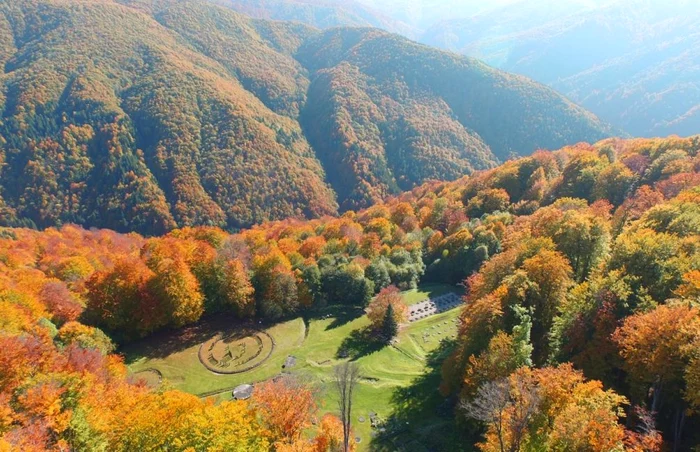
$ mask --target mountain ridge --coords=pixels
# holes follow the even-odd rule
[[[563,2],[551,0],[508,0],[488,3],[472,1],[395,0],[376,5],[375,17],[387,16],[412,28],[408,31],[390,22],[375,21],[375,25],[429,45],[478,58],[497,68],[527,76],[555,89],[617,128],[635,136],[694,135],[700,123],[700,89],[697,84],[699,21],[697,5],[689,0],[671,0],[664,2],[649,0],[574,0]],[[263,4],[268,14],[325,27],[311,16],[293,17],[287,6],[296,0],[278,0]],[[337,12],[344,11],[344,3],[336,0],[324,2],[324,8],[334,7]],[[227,7],[240,10],[244,0],[226,0]],[[356,21],[346,20],[343,25],[356,26]],[[305,7],[314,9],[314,1],[308,1]],[[359,0],[366,6],[372,3],[367,0]]]
[[[123,0],[104,2],[85,0],[30,0],[19,5],[7,0],[0,2],[0,33],[13,36],[0,55],[6,69],[0,80],[0,158],[3,164],[0,186],[0,206],[5,206],[4,224],[27,224],[42,227],[71,223],[158,235],[176,226],[209,225],[234,229],[284,217],[315,217],[369,204],[432,179],[451,179],[492,166],[515,151],[527,154],[541,147],[555,148],[578,141],[596,141],[612,134],[610,129],[589,113],[542,85],[492,69],[473,60],[439,51],[377,29],[349,28],[323,32],[299,24],[251,19],[225,8],[200,1]]]

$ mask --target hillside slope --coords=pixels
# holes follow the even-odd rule
[[[31,0],[20,3],[0,0],[0,58],[5,70],[0,76],[0,160],[3,164],[0,185],[0,223],[46,226],[70,222],[157,235],[176,226],[211,225],[236,228],[283,217],[316,217],[348,208],[360,207],[430,179],[452,179],[491,166],[514,151],[527,154],[541,147],[553,148],[579,141],[593,141],[609,135],[610,130],[593,116],[542,85],[488,68],[473,60],[437,51],[375,29],[345,29],[323,32],[298,24],[250,19],[225,8],[198,1],[144,0]]]
[[[377,27],[414,38],[417,33],[414,28],[400,21],[394,20],[388,15],[381,12],[371,3],[349,0],[338,2],[333,0],[210,0],[214,3],[222,5],[254,18],[263,19],[298,22],[322,29],[336,27]]]
[[[431,182],[364,210],[312,220],[287,219],[232,233],[210,227],[182,228],[156,238],[67,225],[42,231],[0,227],[0,398],[3,410],[0,446],[3,450],[233,450],[254,451],[309,450],[309,436],[324,434],[324,412],[336,413],[334,391],[318,391],[332,381],[335,368],[350,360],[364,372],[353,399],[354,416],[378,411],[389,425],[401,425],[401,436],[389,430],[371,436],[368,424],[352,434],[363,439],[356,450],[411,450],[500,450],[496,426],[482,417],[465,418],[463,407],[494,393],[498,411],[521,418],[528,446],[538,450],[671,450],[694,450],[700,443],[700,346],[700,136],[688,138],[609,140],[537,153],[452,182]],[[461,309],[432,316],[430,310],[409,322],[406,296],[435,299],[460,282],[467,288]],[[251,405],[217,395],[216,403],[185,393],[236,385],[241,381],[256,382]],[[392,345],[376,326],[391,306],[404,326]],[[270,390],[282,415],[270,416],[265,389],[272,380],[281,384]],[[293,416],[307,427],[292,434],[279,426]],[[665,404],[653,405],[660,374],[670,383],[663,388]],[[295,402],[308,385],[314,389],[302,408]],[[268,340],[251,334],[251,325],[260,326]],[[682,431],[678,426],[679,413],[687,413]],[[626,408],[635,406],[637,414],[625,418]],[[294,366],[283,365],[291,354],[297,358]],[[203,349],[212,368],[199,360]],[[444,404],[451,395],[459,404]]]
[[[41,227],[68,221],[98,226],[157,233],[179,225],[202,224],[239,226],[283,216],[328,214],[337,208],[330,188],[325,184],[323,171],[294,120],[274,113],[227,71],[226,66],[204,55],[148,15],[113,2],[72,1],[32,2],[4,2],[4,15],[12,25],[15,46],[2,79],[4,89],[2,134],[5,165],[2,176],[4,201]],[[283,87],[286,94],[295,94],[296,88]]]
[[[348,13],[356,11],[370,12],[365,17],[370,24],[417,40],[426,44],[481,59],[495,67],[527,76],[554,88],[611,124],[635,136],[651,136],[677,134],[686,136],[696,133],[700,124],[699,50],[700,46],[700,10],[694,0],[566,0],[502,0],[486,2],[475,0],[389,0],[377,3],[370,0],[357,0],[363,5],[350,7],[342,0],[277,0],[256,3],[255,13],[261,17],[287,18],[325,28],[331,24],[318,19],[333,15],[333,25],[362,26],[368,24]],[[238,11],[252,12],[247,0],[219,0]],[[303,3],[303,8],[291,8],[292,4]],[[290,14],[303,9],[304,14]]]

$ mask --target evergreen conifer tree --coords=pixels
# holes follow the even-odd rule
[[[383,322],[382,329],[382,333],[384,340],[388,343],[397,335],[398,331],[398,325],[395,318],[393,305],[389,304],[386,310]]]

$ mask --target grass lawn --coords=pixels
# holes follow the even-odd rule
[[[162,374],[164,383],[176,389],[199,395],[234,387],[243,383],[251,383],[264,380],[279,373],[282,365],[289,354],[304,343],[305,327],[303,319],[299,318],[294,320],[275,325],[265,330],[273,337],[275,344],[271,357],[260,366],[245,373],[226,375],[215,374],[204,367],[199,360],[198,353],[200,344],[217,334],[222,329],[207,322],[197,327],[197,331],[193,333],[186,330],[181,334],[164,335],[126,348],[122,351],[125,355],[127,364],[132,372],[138,372],[147,369],[157,369]],[[173,346],[178,340],[182,340],[182,347]],[[195,335],[196,339],[191,339],[189,334]]]
[[[361,368],[362,377],[353,402],[353,435],[361,438],[359,450],[368,450],[372,439],[368,413],[376,412],[381,419],[397,418],[404,432],[387,441],[372,443],[375,449],[438,450],[462,450],[452,442],[449,446],[426,443],[437,436],[439,441],[451,441],[451,417],[440,417],[438,411],[444,400],[437,392],[439,365],[456,336],[458,308],[401,327],[396,345],[384,346],[367,340],[366,331],[369,322],[362,311],[343,307],[330,307],[313,313],[307,318],[299,318],[265,328],[274,339],[275,346],[269,359],[257,368],[241,374],[220,375],[207,370],[198,360],[199,345],[219,332],[240,326],[231,321],[211,320],[176,334],[164,334],[122,350],[132,373],[154,368],[162,374],[164,384],[197,395],[212,395],[219,400],[231,399],[231,388],[239,384],[258,382],[278,375],[288,355],[294,355],[298,363],[288,370],[318,383],[320,390],[320,415],[329,412],[337,414],[337,397],[331,384],[334,366],[349,359],[357,362]],[[430,295],[435,296],[455,288],[448,286],[428,286],[404,293],[408,303],[414,299],[418,302]],[[447,431],[436,434],[436,429]],[[365,422],[358,422],[361,415]]]

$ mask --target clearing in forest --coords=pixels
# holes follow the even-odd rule
[[[123,352],[135,377],[145,376],[152,380],[159,374],[162,382],[175,388],[202,396],[211,396],[221,400],[231,399],[233,387],[243,384],[253,384],[287,372],[301,375],[319,384],[321,391],[321,413],[337,411],[336,396],[329,383],[332,379],[334,366],[346,360],[356,361],[361,367],[362,377],[354,404],[354,435],[361,438],[360,450],[364,450],[383,428],[371,427],[370,417],[386,421],[392,417],[401,419],[401,431],[393,440],[410,438],[416,447],[424,437],[435,437],[434,430],[439,429],[443,441],[449,441],[449,421],[439,416],[440,406],[444,401],[437,392],[439,381],[439,362],[450,349],[456,337],[459,309],[438,313],[403,326],[395,343],[388,346],[371,339],[368,320],[362,310],[344,306],[331,306],[298,318],[271,326],[258,323],[246,323],[222,317],[206,320],[176,333],[155,335],[147,340],[126,347]],[[402,294],[407,305],[452,292],[460,292],[455,286],[429,285]],[[431,410],[419,414],[419,403],[422,411],[427,404]],[[420,435],[432,431],[431,435]]]

